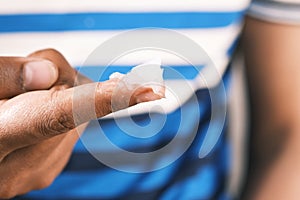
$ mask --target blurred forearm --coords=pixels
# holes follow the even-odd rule
[[[251,103],[252,123],[250,152],[250,173],[244,198],[253,199],[299,199],[300,193],[300,105],[300,26],[284,25],[270,23],[261,21],[251,18],[247,18],[244,32],[243,43],[245,54],[250,91]]]

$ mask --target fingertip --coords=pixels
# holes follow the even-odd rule
[[[49,89],[57,80],[58,78],[58,70],[56,65],[55,64],[48,60],[33,60],[35,61],[31,61],[24,64],[23,73],[23,85],[26,90]]]
[[[162,98],[164,98],[160,95],[152,92],[149,92],[145,93],[138,95],[136,99],[136,103],[140,103],[152,101],[158,100]]]

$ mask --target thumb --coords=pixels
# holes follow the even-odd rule
[[[45,59],[30,58],[16,57],[0,57],[0,99],[9,98],[25,92],[31,90],[47,89],[53,85],[57,81],[58,77],[58,70],[56,65],[50,61]]]
[[[53,63],[48,60],[34,60],[24,64],[23,71],[23,85],[25,89],[26,90],[30,90],[47,89],[55,83],[58,78],[58,72],[57,68]]]

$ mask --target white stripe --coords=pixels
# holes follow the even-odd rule
[[[77,31],[75,32],[43,33],[16,33],[0,34],[0,43],[2,48],[0,48],[0,55],[5,56],[3,55],[10,56],[12,55],[17,56],[25,56],[37,50],[47,48],[54,48],[62,52],[70,63],[74,66],[81,66],[86,60],[91,53],[95,49],[104,42],[116,35],[122,33],[122,31],[96,31],[92,32],[86,31]],[[180,33],[193,40],[203,48],[213,60],[225,54],[235,38],[236,38],[240,31],[240,25],[233,25],[224,28],[204,29],[176,30]],[[116,64],[135,65],[155,57],[161,57],[164,65],[175,64],[186,64],[181,59],[177,59],[174,55],[160,51],[139,51],[123,57]],[[94,60],[90,60],[84,64],[93,65],[101,65],[101,58]],[[147,31],[143,31],[141,34],[145,34],[145,37],[151,37],[151,32]]]
[[[300,23],[300,8],[295,6],[292,10],[289,4],[289,6],[281,4],[279,5],[270,3],[262,2],[255,2],[250,6],[248,14],[253,17],[256,18],[266,21],[279,23],[288,24],[292,24],[299,25]]]
[[[143,104],[112,114],[116,117],[125,116],[129,114],[137,114],[151,111],[167,113],[172,112],[185,102],[192,95],[196,89],[211,87],[218,83],[227,66],[229,59],[227,54],[228,49],[241,30],[239,25],[232,25],[226,28],[204,29],[177,30],[197,43],[205,50],[214,63],[220,76],[216,76],[216,74],[211,74],[209,71],[203,70],[203,76],[205,76],[207,82],[203,81],[203,78],[199,76],[195,81],[166,81],[167,91],[167,98],[162,100]],[[0,55],[17,56],[24,56],[36,50],[46,48],[54,48],[59,50],[70,62],[73,66],[92,65],[101,65],[101,56],[95,60],[91,60],[85,62],[91,52],[108,39],[122,32],[120,31],[100,31],[96,32],[76,32],[54,33],[26,33],[4,34],[0,34],[0,43],[2,48],[0,48]],[[174,65],[187,64],[185,61],[172,54],[161,51],[149,50],[142,50],[128,54],[117,61],[113,64],[126,65],[136,65],[157,57],[161,58],[163,65]],[[143,31],[138,34],[146,34],[142,37],[151,37],[151,31]],[[207,61],[198,60],[198,64],[202,64]]]
[[[242,10],[246,8],[249,4],[249,0],[212,0],[208,1],[198,0],[149,0],[127,0],[129,1],[121,0],[90,0],[86,1],[80,0],[61,0],[57,1],[53,0],[2,0],[1,2],[0,13],[4,14],[19,13],[52,13],[75,12],[93,12],[112,11],[121,12],[162,11],[231,11]]]
[[[269,0],[270,2],[274,1],[273,2],[288,3],[293,3],[297,4],[298,3],[299,5],[300,1],[298,0]]]

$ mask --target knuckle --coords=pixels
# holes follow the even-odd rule
[[[57,50],[53,48],[45,48],[47,49],[43,49],[35,52],[30,55],[31,56],[47,56],[45,55],[50,56],[62,56],[60,52]]]
[[[57,50],[53,48],[48,48],[40,51],[42,51],[42,52],[48,55],[56,56],[63,57],[61,53]]]
[[[73,123],[71,122],[70,121],[70,117],[66,114],[61,113],[58,115],[59,116],[55,115],[45,120],[44,119],[44,123],[41,123],[39,129],[39,130],[43,136],[54,136],[68,131],[73,129],[74,127]]]
[[[43,115],[44,119],[41,120],[41,122],[38,126],[38,128],[40,132],[43,136],[52,136],[67,132],[75,128],[75,124],[73,120],[72,113],[69,113],[65,107],[67,107],[67,104],[66,106],[55,103],[53,107],[53,109],[49,110],[50,115]]]
[[[68,131],[73,129],[75,125],[74,124],[72,116],[67,112],[66,111],[66,110],[62,108],[58,111],[56,123],[52,124],[54,125],[54,131],[55,129],[55,128],[60,130],[64,130]]]
[[[45,48],[47,49],[43,49],[42,51],[55,54],[60,54],[59,51],[53,48]]]

